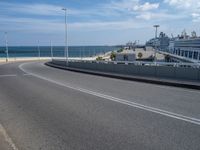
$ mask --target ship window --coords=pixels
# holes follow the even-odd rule
[[[199,61],[200,59],[200,52],[199,54]]]
[[[181,53],[181,56],[184,56],[184,51],[182,49]]]
[[[193,58],[196,59],[198,59],[198,52],[194,52]]]
[[[189,51],[189,58],[192,58],[192,51]]]
[[[185,57],[188,57],[188,51],[185,51]]]
[[[180,49],[178,49],[178,54],[180,57]]]

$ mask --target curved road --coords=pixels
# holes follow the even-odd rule
[[[160,150],[200,150],[200,91],[135,82],[109,78],[61,70],[45,66],[43,62],[25,62],[23,63],[12,63],[0,65],[0,123],[5,129],[8,135],[17,149],[22,150],[72,150],[84,150],[115,150],[119,149]]]

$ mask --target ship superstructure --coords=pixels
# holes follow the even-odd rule
[[[191,36],[187,35],[186,31],[184,30],[181,35],[179,35],[176,37],[169,38],[162,32],[161,32],[159,37],[158,38],[154,38],[150,40],[146,43],[147,46],[151,46],[154,47],[155,50],[163,52],[166,52],[170,54],[173,54],[173,56],[177,56],[179,58],[184,59],[185,57],[185,61],[196,62],[200,62],[200,36],[199,38],[194,30],[191,34]]]
[[[200,61],[200,37],[198,37],[196,36],[196,32],[193,31],[192,34],[192,36],[188,36],[184,30],[182,34],[182,35],[177,37],[170,40],[169,45],[169,52],[176,55],[184,57],[195,60]]]

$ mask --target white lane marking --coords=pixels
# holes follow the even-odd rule
[[[2,74],[4,75],[0,75],[0,79],[2,77],[16,77],[18,75],[14,74]]]
[[[22,75],[24,76],[33,76],[30,74],[25,73],[25,74]]]
[[[13,150],[18,150],[18,149],[15,145],[12,140],[8,135],[6,131],[2,125],[0,123],[0,134],[2,134],[4,136],[5,140]]]
[[[122,99],[118,98],[103,94],[89,90],[81,88],[77,86],[73,86],[68,83],[64,84],[56,81],[39,75],[34,73],[31,73],[25,70],[23,67],[23,66],[28,63],[24,63],[19,65],[19,68],[26,73],[31,74],[31,75],[36,77],[47,81],[64,87],[68,88],[85,93],[102,98],[113,101],[130,106],[144,110],[155,113],[169,117],[184,121],[198,125],[200,125],[200,119],[195,118],[186,116],[184,115],[175,113],[160,109],[144,105],[137,103]]]
[[[19,75],[13,74],[6,74],[4,75],[0,75],[0,78],[7,77],[15,77]],[[26,74],[22,74],[22,76],[33,76],[30,74],[24,73]]]

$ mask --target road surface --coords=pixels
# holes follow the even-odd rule
[[[22,63],[10,63],[0,65],[0,123],[4,128],[14,147],[13,149],[26,150],[110,150],[165,150],[200,150],[200,91],[196,90],[156,85],[109,78],[57,69],[45,66],[43,62],[24,62]]]

